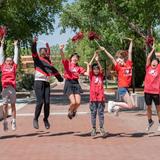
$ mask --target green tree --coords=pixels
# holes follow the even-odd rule
[[[154,1],[146,0],[140,0],[142,1],[134,0],[129,1],[125,0],[87,0],[89,1],[82,0],[78,0],[73,3],[65,5],[61,14],[61,24],[64,32],[66,28],[70,27],[74,30],[80,30],[85,32],[90,31],[95,31],[101,36],[101,40],[98,42],[105,47],[114,55],[118,49],[127,49],[128,43],[122,39],[125,37],[130,37],[134,39],[134,48],[133,52],[134,56],[134,62],[136,78],[136,85],[139,86],[141,85],[144,77],[145,63],[145,54],[144,48],[146,47],[144,42],[144,38],[149,35],[154,35],[158,39],[157,29],[157,25],[158,25],[160,21],[159,17],[160,13],[160,4],[158,0],[152,0]],[[82,48],[86,45],[90,45],[91,41],[81,46]],[[141,74],[136,73],[141,70]],[[98,47],[95,43],[94,45]]]
[[[0,4],[0,12],[1,10],[0,17],[0,25],[4,25],[7,26],[8,30],[8,35],[7,33],[8,38],[14,38],[20,39],[24,42],[31,38],[34,34],[48,33],[52,33],[54,29],[55,14],[57,14],[61,8],[63,0],[56,0],[52,1],[48,0],[20,0],[2,0]]]

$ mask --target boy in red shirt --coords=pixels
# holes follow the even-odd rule
[[[2,79],[1,77],[2,85],[2,91],[3,107],[4,121],[3,126],[5,131],[8,130],[7,114],[8,112],[8,102],[12,103],[11,104],[12,112],[12,123],[11,121],[12,126],[12,130],[16,130],[16,105],[15,107],[16,99],[16,72],[18,61],[18,47],[17,45],[18,41],[14,41],[14,59],[10,58],[12,57],[8,57],[4,60],[3,48],[4,42],[4,38],[1,42],[0,53],[0,66],[2,74]]]
[[[63,48],[64,50],[64,45],[61,45],[60,48],[60,53],[62,58],[62,62],[64,67],[64,75],[65,81],[64,90],[64,94],[67,95],[70,101],[70,105],[68,113],[68,118],[71,119],[74,117],[75,117],[77,110],[80,105],[81,99],[81,93],[83,92],[78,80],[79,80],[80,75],[87,75],[87,73],[84,68],[78,65],[78,64],[80,57],[77,53],[72,54],[70,57],[70,59],[66,59],[64,55]]]
[[[100,132],[103,137],[107,134],[106,133],[103,127],[104,125],[104,117],[105,99],[103,83],[103,79],[104,77],[101,65],[99,61],[98,52],[96,52],[93,57],[89,64],[87,65],[89,73],[88,73],[90,81],[90,103],[91,119],[92,127],[91,136],[96,136],[96,116],[98,111],[99,121]],[[96,63],[91,64],[95,58],[96,62]],[[92,67],[91,65],[92,64]]]
[[[159,122],[159,125],[157,130],[160,131],[160,97],[159,93],[160,83],[160,67],[159,60],[157,58],[153,58],[151,61],[151,58],[155,50],[153,46],[152,49],[150,53],[148,55],[146,61],[146,72],[144,84],[144,88],[145,100],[147,106],[147,110],[148,124],[146,130],[149,131],[153,124],[154,123],[152,119],[152,101],[153,101],[156,107],[157,111],[158,118]]]
[[[131,109],[131,108],[135,107],[134,101],[130,94],[129,93],[128,89],[131,84],[132,76],[132,48],[133,44],[132,39],[128,38],[126,39],[130,40],[130,45],[128,51],[121,51],[117,52],[116,57],[116,59],[114,59],[114,58],[104,47],[100,47],[100,49],[104,51],[109,58],[110,58],[114,65],[118,75],[118,93],[120,96],[124,101],[125,102],[117,102],[109,101],[108,104],[108,112],[110,113],[114,111],[117,116],[120,108],[127,108]]]

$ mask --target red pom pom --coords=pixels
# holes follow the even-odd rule
[[[79,32],[77,33],[76,34],[76,35],[72,37],[72,41],[75,42],[76,42],[83,39],[84,37],[84,36],[83,32]]]
[[[97,35],[94,31],[93,33],[92,31],[88,33],[88,38],[89,40],[100,39],[99,35]]]
[[[7,31],[5,26],[0,26],[0,38],[2,38],[6,35]]]

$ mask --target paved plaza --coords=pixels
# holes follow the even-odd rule
[[[41,116],[39,121],[40,125],[40,129],[36,130],[32,127],[32,123],[35,104],[34,100],[30,103],[24,106],[17,111],[17,130],[13,132],[10,128],[9,132],[4,132],[2,126],[2,122],[0,122],[0,160],[160,160],[160,154],[159,150],[160,146],[160,133],[156,132],[157,126],[158,125],[156,116],[153,117],[155,124],[149,133],[145,132],[146,122],[146,115],[145,111],[132,111],[120,112],[119,118],[105,112],[105,128],[108,133],[108,137],[102,138],[99,133],[93,139],[90,135],[91,126],[90,122],[89,105],[88,101],[89,95],[88,88],[84,85],[85,91],[82,97],[82,104],[78,111],[78,116],[72,120],[67,119],[68,102],[67,98],[63,96],[62,90],[64,85],[60,84],[53,89],[52,88],[51,97],[51,115],[50,117],[51,129],[47,130],[45,129],[42,121],[43,115]],[[112,95],[107,96],[109,100],[115,97]]]

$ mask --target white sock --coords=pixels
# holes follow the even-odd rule
[[[16,122],[16,119],[14,118],[13,117],[12,122]]]

